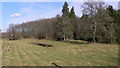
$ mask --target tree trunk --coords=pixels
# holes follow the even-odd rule
[[[48,39],[47,34],[46,35],[46,39]]]
[[[113,29],[112,26],[113,28],[113,23],[111,23],[111,45],[113,42]]]
[[[93,34],[93,42],[96,42],[95,37],[96,39],[95,35],[96,37],[96,22],[92,21],[94,22]]]
[[[64,35],[64,42],[66,40],[65,33]]]

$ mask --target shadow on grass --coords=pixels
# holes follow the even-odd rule
[[[89,44],[89,42],[85,42],[75,41],[62,41],[65,42],[73,44]]]
[[[53,45],[46,44],[40,43],[31,43],[29,44],[34,44],[39,46],[48,47],[53,47]]]

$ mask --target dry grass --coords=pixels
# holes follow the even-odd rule
[[[101,43],[84,44],[73,44],[64,42],[54,41],[46,40],[28,39],[23,39],[14,41],[3,40],[3,58],[3,66],[53,66],[53,64],[50,64],[53,62],[61,66],[117,66],[118,60],[117,61],[118,55],[118,45],[100,44]],[[53,47],[44,47],[37,45],[31,43],[41,43],[53,45]],[[7,51],[6,48],[8,46],[10,46],[10,51]]]

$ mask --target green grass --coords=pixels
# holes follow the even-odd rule
[[[64,66],[117,66],[118,60],[117,61],[118,55],[118,45],[114,45],[98,43],[94,43],[84,44],[85,43],[79,44],[73,44],[68,42],[54,41],[46,40],[28,39],[22,39],[20,40],[11,41],[7,40],[3,40],[3,47],[2,62],[3,66],[55,66],[51,63],[53,62],[57,64],[57,65]],[[39,43],[53,45],[53,47],[43,47],[32,43]],[[11,50],[9,51],[8,52],[6,48],[7,46],[9,45]],[[78,42],[84,42],[80,40],[79,40]],[[69,42],[73,41],[77,41],[75,40],[72,40]]]

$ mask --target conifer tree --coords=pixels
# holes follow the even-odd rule
[[[76,31],[77,27],[76,28],[77,24],[76,26],[76,19],[75,21],[76,17],[74,9],[74,7],[72,7],[69,14],[70,22],[72,25],[71,30],[72,28],[73,37],[71,38],[76,39],[76,33],[77,35]]]
[[[68,39],[72,37],[72,28],[71,30],[72,24],[70,22],[69,15],[69,11],[68,4],[69,3],[65,2],[62,9],[62,15],[63,27],[63,34],[64,40]]]
[[[75,18],[76,16],[74,11],[74,7],[72,7],[69,14],[69,18]]]

